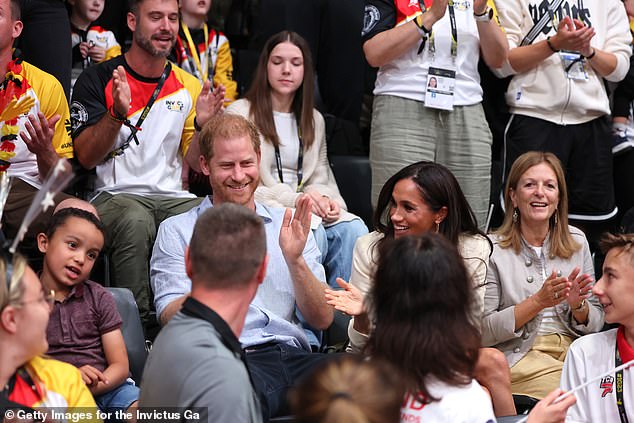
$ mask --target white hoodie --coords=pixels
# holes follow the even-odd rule
[[[584,123],[610,113],[609,102],[602,78],[587,64],[588,80],[570,80],[565,74],[559,54],[554,53],[529,71],[516,74],[513,78],[505,95],[512,113],[534,117],[562,125]],[[617,59],[617,65],[613,72],[605,77],[608,81],[617,82],[624,78],[629,68],[630,46],[632,39],[624,6],[620,0],[564,0],[559,9],[554,11],[555,20],[567,15],[580,20],[593,27],[596,33],[591,42],[592,46],[602,51],[614,54]],[[506,33],[510,49],[518,47],[525,36],[542,16],[548,13],[548,5],[553,0],[495,0],[500,22]],[[551,19],[532,43],[536,43],[556,34],[556,26]]]

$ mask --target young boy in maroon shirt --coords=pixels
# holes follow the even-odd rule
[[[48,355],[74,365],[80,370],[83,379],[93,395],[98,406],[113,417],[116,410],[128,410],[136,405],[140,390],[128,380],[129,366],[126,349],[120,328],[122,321],[112,295],[100,285],[87,279],[104,243],[104,226],[92,212],[74,207],[69,207],[58,211],[54,214],[47,232],[38,234],[38,248],[44,255],[44,263],[41,280],[44,287],[55,291],[55,302],[47,330],[49,346]]]

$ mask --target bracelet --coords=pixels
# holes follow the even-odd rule
[[[549,35],[546,40],[548,46],[551,50],[552,52],[556,53],[560,51],[560,50],[554,48],[554,47],[551,42],[551,38]]]
[[[123,124],[127,121],[127,117],[122,115],[117,114],[114,109],[114,106],[111,106],[108,110],[108,114],[110,118],[116,122]]]
[[[585,56],[586,61],[587,60],[591,60],[595,57],[596,53],[596,49],[593,48],[593,50],[591,54],[587,56]]]
[[[194,123],[193,121],[194,128],[196,132],[200,132],[202,129],[202,128],[197,122],[195,117],[194,119]]]
[[[419,32],[422,37],[426,37],[428,35],[433,31],[426,29],[422,22],[422,18],[423,14],[421,14],[414,19],[414,21],[419,30]]]
[[[480,14],[476,14],[474,10],[474,18],[476,22],[480,21],[481,22],[488,22],[492,20],[493,16],[494,13],[492,8],[487,5],[484,12]]]
[[[587,303],[585,299],[584,298],[578,307],[573,309],[574,312],[578,312],[584,309]]]

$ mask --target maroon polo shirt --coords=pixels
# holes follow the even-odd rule
[[[56,359],[72,364],[78,368],[88,364],[103,372],[108,365],[102,345],[101,335],[120,328],[122,324],[122,320],[117,310],[113,296],[103,286],[88,280],[73,287],[69,295],[61,302],[56,300],[50,316],[47,332],[47,337],[49,345],[48,355]]]

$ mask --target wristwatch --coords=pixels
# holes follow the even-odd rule
[[[491,20],[493,17],[493,10],[488,4],[485,10],[482,14],[478,14],[474,13],[474,19],[477,21],[487,22]]]

